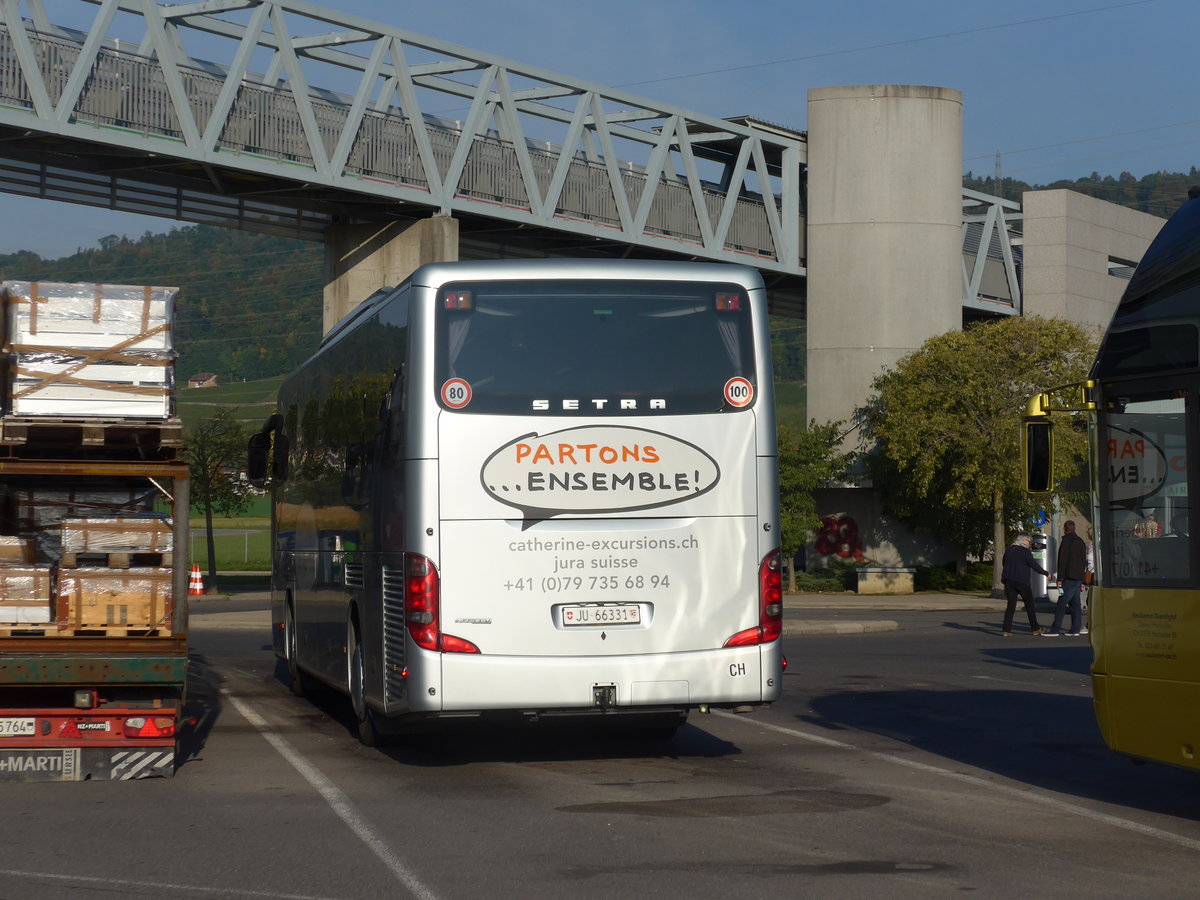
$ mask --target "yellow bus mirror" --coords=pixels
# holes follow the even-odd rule
[[[1053,448],[1052,425],[1048,420],[1043,419],[1038,421],[1027,421],[1023,423],[1024,428],[1022,446],[1026,491],[1030,493],[1050,493],[1053,487]]]

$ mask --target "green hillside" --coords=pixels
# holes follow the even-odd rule
[[[101,239],[99,247],[50,261],[26,251],[0,256],[0,278],[7,279],[173,286],[179,287],[173,340],[179,354],[176,369],[181,386],[198,373],[217,373],[221,384],[261,379],[288,373],[312,353],[320,339],[322,325],[323,250],[318,244],[207,226],[185,226],[160,234],[146,233],[138,240],[110,235]]]

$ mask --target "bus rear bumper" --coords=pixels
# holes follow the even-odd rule
[[[537,712],[564,711],[607,711],[768,704],[781,696],[782,650],[779,640],[765,645],[679,653],[580,658],[483,656],[471,654],[442,654],[440,690],[434,692],[410,684],[410,710],[433,712],[504,710]]]

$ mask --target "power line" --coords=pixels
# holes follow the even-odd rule
[[[1013,150],[1000,151],[1003,156],[1007,156],[1097,141],[1163,130],[1200,124],[1200,119],[1114,133],[1064,141],[1043,145]],[[964,158],[964,162],[968,162],[985,159],[991,159],[994,154],[989,154]],[[1163,149],[1157,147],[1145,149]]]
[[[1125,151],[1064,161],[1038,165],[1026,166],[1015,170],[1011,170],[1007,177],[1011,177],[1011,172],[1024,172],[1054,167],[1058,167],[1080,163],[1086,163],[1106,159],[1125,157],[1132,153],[1155,150],[1172,149],[1189,146],[1200,143],[1200,139],[1139,149],[1131,151]]]
[[[756,63],[752,63],[620,84],[614,86],[624,88],[686,79],[800,62],[847,54],[907,45],[1022,26],[1158,2],[1160,0],[1130,0],[1127,2],[1010,22],[862,46]]]

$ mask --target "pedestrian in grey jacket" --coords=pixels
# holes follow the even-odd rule
[[[1076,532],[1075,521],[1069,520],[1063,523],[1063,532],[1057,556],[1057,574],[1060,591],[1052,627],[1043,637],[1056,637],[1063,634],[1062,629],[1065,614],[1069,609],[1071,616],[1071,629],[1065,636],[1078,636],[1089,632],[1082,626],[1081,592],[1085,572],[1088,564],[1086,544]]]

